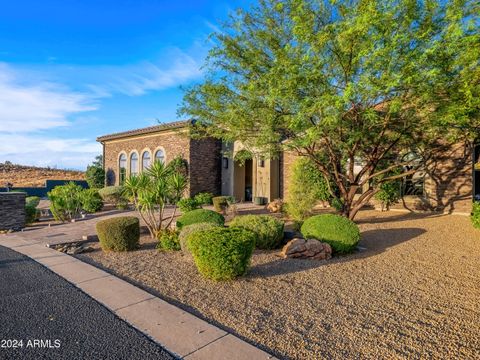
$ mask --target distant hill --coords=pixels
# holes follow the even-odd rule
[[[41,187],[45,185],[45,180],[85,180],[85,173],[80,171],[70,170],[63,170],[51,168],[46,168],[13,164],[8,161],[4,163],[0,163],[0,187],[4,187],[7,182],[13,184],[14,187]]]

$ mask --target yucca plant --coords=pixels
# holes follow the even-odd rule
[[[152,238],[157,238],[159,233],[170,226],[175,216],[177,208],[177,203],[181,198],[187,186],[187,179],[172,165],[166,165],[156,160],[149,169],[136,176],[131,176],[125,180],[124,186],[125,196],[134,203],[135,208],[146,225]],[[166,205],[173,204],[173,212],[171,216],[167,218],[165,214]]]

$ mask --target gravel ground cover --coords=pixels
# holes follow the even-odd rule
[[[251,269],[247,276],[232,282],[216,283],[205,280],[198,275],[192,260],[181,253],[159,253],[149,238],[143,236],[141,249],[130,253],[103,253],[99,250],[77,257],[127,279],[174,303],[234,333],[282,358],[303,359],[360,358],[377,359],[406,358],[469,359],[478,358],[480,351],[480,231],[473,229],[467,217],[450,215],[440,216],[417,215],[391,212],[362,211],[357,219],[362,231],[361,250],[354,254],[318,262],[310,260],[279,259],[274,251],[255,251]]]

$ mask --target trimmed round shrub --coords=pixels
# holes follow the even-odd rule
[[[255,246],[256,235],[247,229],[218,227],[207,230],[191,233],[187,239],[188,248],[192,254],[198,270],[204,277],[217,281],[222,280],[229,280],[244,274],[249,266],[251,257]]]
[[[177,202],[177,205],[182,212],[183,213],[184,213],[200,208],[200,204],[198,203],[196,199],[192,198],[183,198]]]
[[[181,250],[185,252],[188,252],[187,241],[189,235],[193,233],[205,230],[209,230],[213,228],[219,227],[219,225],[214,223],[210,223],[206,222],[207,223],[199,223],[188,225],[183,227],[179,235],[179,241]]]
[[[279,247],[284,236],[284,222],[268,215],[246,215],[244,216],[237,216],[230,222],[229,226],[241,228],[253,231],[257,235],[256,246],[259,249],[273,249]]]
[[[158,239],[159,241],[157,245],[157,249],[161,251],[176,251],[180,250],[179,236],[177,232],[176,231],[168,230],[164,230],[158,234]]]
[[[136,217],[126,216],[124,217],[116,217],[103,220],[98,222],[96,226],[97,233],[101,246],[103,250],[124,251],[128,251],[136,249],[139,245],[140,231],[139,219]]]
[[[206,223],[204,222],[213,223],[223,227],[225,220],[223,216],[215,211],[203,209],[195,209],[197,210],[190,211],[184,214],[178,219],[176,223],[178,229],[182,229],[185,226],[198,223]]]
[[[98,190],[98,192],[103,201],[107,203],[110,203],[116,206],[121,206],[128,202],[127,201],[124,195],[124,187],[122,186],[109,186]]]
[[[357,225],[353,221],[341,216],[333,214],[323,214],[307,218],[300,229],[305,238],[314,238],[320,241],[328,243],[336,253],[348,253],[353,251],[356,247],[360,239],[360,231]]]
[[[84,189],[80,195],[82,204],[82,209],[88,213],[95,213],[101,210],[103,206],[103,202],[98,190],[93,188],[91,189]]]

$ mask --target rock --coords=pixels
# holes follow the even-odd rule
[[[279,256],[285,258],[298,258],[302,259],[323,260],[330,259],[332,256],[332,250],[330,245],[326,243],[323,243],[315,239],[307,239],[295,238],[287,243],[283,248]]]
[[[281,199],[278,199],[274,200],[267,205],[267,209],[271,212],[274,213],[281,212],[283,207],[283,202]]]

